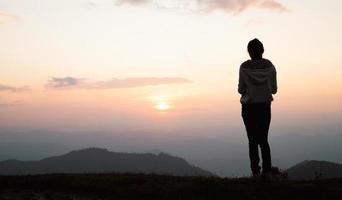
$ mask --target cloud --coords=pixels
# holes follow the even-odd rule
[[[117,5],[128,4],[136,5],[140,5],[144,4],[149,3],[152,1],[150,0],[118,0],[116,1]]]
[[[16,18],[16,16],[2,11],[0,11],[0,17],[14,18]]]
[[[81,84],[82,86],[85,79],[69,77],[58,78],[54,77],[50,79],[46,85],[46,87],[55,88],[60,88],[75,87],[79,87]]]
[[[0,84],[0,92],[7,91],[16,92],[20,92],[29,91],[30,89],[30,88],[26,86],[20,87],[15,87],[6,85]]]
[[[5,23],[5,22],[15,20],[19,18],[15,15],[10,14],[2,11],[0,11],[0,24]]]
[[[264,1],[259,4],[259,7],[267,9],[277,10],[282,12],[284,11],[288,11],[288,8],[286,7],[282,4],[276,1],[272,0],[267,0],[269,1]]]
[[[137,5],[142,5],[150,3],[158,6],[159,7],[163,7],[163,2],[166,8],[170,3],[170,1],[174,3],[171,5],[178,4],[180,8],[186,8],[191,9],[196,12],[205,13],[209,13],[214,11],[219,10],[230,13],[239,13],[247,9],[252,8],[257,8],[270,10],[283,12],[289,10],[277,0],[171,0],[167,1],[161,0],[117,0],[117,5],[129,4],[139,6]]]
[[[179,84],[190,83],[193,82],[185,78],[175,77],[165,77],[161,78],[153,77],[137,77],[122,79],[113,78],[113,79],[106,81],[90,82],[86,81],[86,79],[70,77],[59,78],[55,78],[50,79],[46,85],[47,88],[60,89],[72,88],[85,89],[111,89],[128,88],[137,87],[152,86],[170,84]]]
[[[2,101],[0,99],[0,108],[3,107],[10,107],[20,105],[21,105],[24,103],[20,100],[18,100],[10,102]]]
[[[217,10],[221,10],[226,12],[239,13],[246,10],[246,9],[253,8],[258,8],[271,10],[280,11],[285,11],[286,7],[277,1],[273,0],[198,0],[196,1],[200,4],[199,5],[203,11],[209,12]]]

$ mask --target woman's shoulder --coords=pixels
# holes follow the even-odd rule
[[[263,58],[259,60],[247,60],[240,65],[241,69],[263,69],[274,68],[274,67],[271,61],[267,59]]]
[[[268,59],[263,58],[263,62],[265,62],[265,64],[266,64],[270,67],[274,67],[273,63]]]
[[[252,60],[247,60],[243,62],[240,66],[241,69],[248,68],[249,68],[253,65],[251,61]]]

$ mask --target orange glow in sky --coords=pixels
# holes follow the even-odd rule
[[[200,124],[205,120],[225,121],[234,119],[236,123],[241,122],[239,96],[237,92],[238,72],[240,64],[249,58],[245,47],[250,39],[259,38],[265,45],[265,57],[271,60],[277,69],[279,90],[273,103],[275,122],[278,116],[299,116],[295,113],[302,114],[304,119],[313,113],[331,116],[342,116],[340,101],[342,97],[342,42],[341,37],[342,1],[338,0],[325,1],[321,0],[314,1],[308,0],[298,1],[276,0],[267,7],[256,4],[245,4],[238,6],[232,6],[221,1],[213,6],[202,4],[201,10],[170,0],[168,4],[157,3],[165,1],[142,1],[144,3],[116,5],[112,0],[96,1],[90,4],[88,0],[51,0],[47,1],[28,0],[24,1],[0,1],[0,125],[6,126],[54,124],[59,127],[72,122],[91,126],[91,121],[96,117],[95,125],[116,123],[121,124],[151,123],[146,116],[160,117],[157,113],[171,111],[164,118],[172,118],[175,122]],[[226,5],[221,8],[215,5]]]

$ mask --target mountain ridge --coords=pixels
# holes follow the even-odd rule
[[[291,167],[286,170],[289,179],[296,180],[306,180],[323,179],[338,178],[342,178],[342,164],[327,161],[311,160],[306,160],[304,161],[299,163]]]
[[[0,162],[0,175],[14,175],[37,174],[62,173],[96,173],[117,172],[140,173],[151,173],[184,176],[213,176],[212,173],[190,164],[184,158],[177,157],[164,153],[155,154],[149,153],[134,153],[112,152],[102,148],[91,147],[93,148],[89,148],[71,151],[62,155],[45,158],[35,161],[22,161],[13,159]]]

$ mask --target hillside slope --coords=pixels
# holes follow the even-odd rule
[[[298,164],[292,167],[285,171],[288,173],[288,178],[294,180],[306,180],[321,179],[338,178],[342,178],[342,164],[332,163],[334,162],[320,161],[316,161],[312,160],[314,161],[305,161]]]
[[[191,165],[185,160],[181,158],[172,156],[164,153],[160,153],[157,155],[149,153],[140,154],[136,153],[123,153],[111,152],[105,149],[95,148],[82,149],[84,150],[73,151],[63,155],[47,158],[37,161],[27,161],[9,160],[0,162],[0,175],[15,175],[36,174],[59,173],[95,173],[118,172],[143,173],[151,173],[184,176],[213,176],[210,172],[201,169]]]

